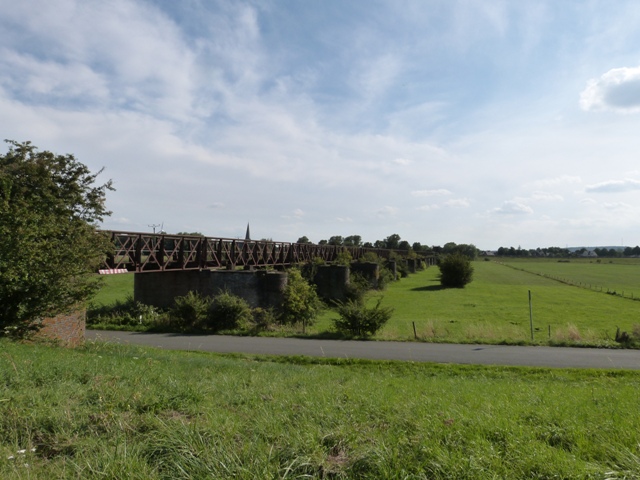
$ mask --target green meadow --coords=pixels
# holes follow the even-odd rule
[[[597,263],[591,260],[564,262],[531,259],[525,260],[501,259],[498,261],[474,261],[474,280],[463,289],[442,289],[439,284],[437,267],[432,267],[392,283],[382,292],[374,292],[369,296],[372,304],[382,295],[384,306],[394,307],[393,319],[373,338],[380,340],[410,340],[443,342],[614,346],[616,330],[639,333],[640,325],[640,262],[632,260]],[[106,304],[133,294],[133,274],[106,276],[106,285],[95,300],[96,304]],[[316,323],[306,329],[305,335],[328,335],[332,329],[332,320],[338,316],[333,310],[327,308],[319,317]],[[270,334],[302,334],[297,329]],[[533,342],[531,338],[531,318],[533,322]],[[529,305],[529,291],[532,301]]]
[[[72,350],[0,341],[0,478],[161,479],[215,478],[220,479],[330,478],[335,479],[552,479],[630,479],[640,477],[640,399],[640,376],[637,372],[486,367],[278,357],[234,356],[157,350],[97,343]]]

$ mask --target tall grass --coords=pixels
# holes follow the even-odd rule
[[[63,350],[37,345],[19,345],[0,340],[0,477],[4,479],[33,478],[137,478],[144,479],[209,478],[466,478],[638,478],[639,472],[640,418],[637,414],[640,374],[629,372],[452,366],[390,362],[227,356],[93,344],[79,350]]]

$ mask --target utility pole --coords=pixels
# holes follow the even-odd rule
[[[159,224],[150,224],[152,225],[148,225],[148,227],[153,228],[153,232],[155,235],[156,231],[156,228],[162,226]]]

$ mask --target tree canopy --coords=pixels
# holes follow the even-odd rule
[[[23,331],[36,327],[39,319],[69,311],[86,301],[99,287],[99,280],[87,273],[95,272],[111,247],[108,238],[96,231],[96,225],[111,213],[105,207],[106,190],[113,190],[111,181],[95,186],[96,178],[102,171],[92,174],[87,166],[77,161],[73,155],[57,155],[48,151],[40,151],[29,142],[6,141],[10,145],[8,152],[0,157],[0,299],[0,332]]]

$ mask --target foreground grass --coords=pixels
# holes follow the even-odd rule
[[[638,391],[640,375],[634,372],[501,368],[295,358],[238,357],[93,344],[77,351],[0,342],[0,478],[169,478],[427,478],[431,479],[538,478],[637,478],[640,474],[640,424]]]

